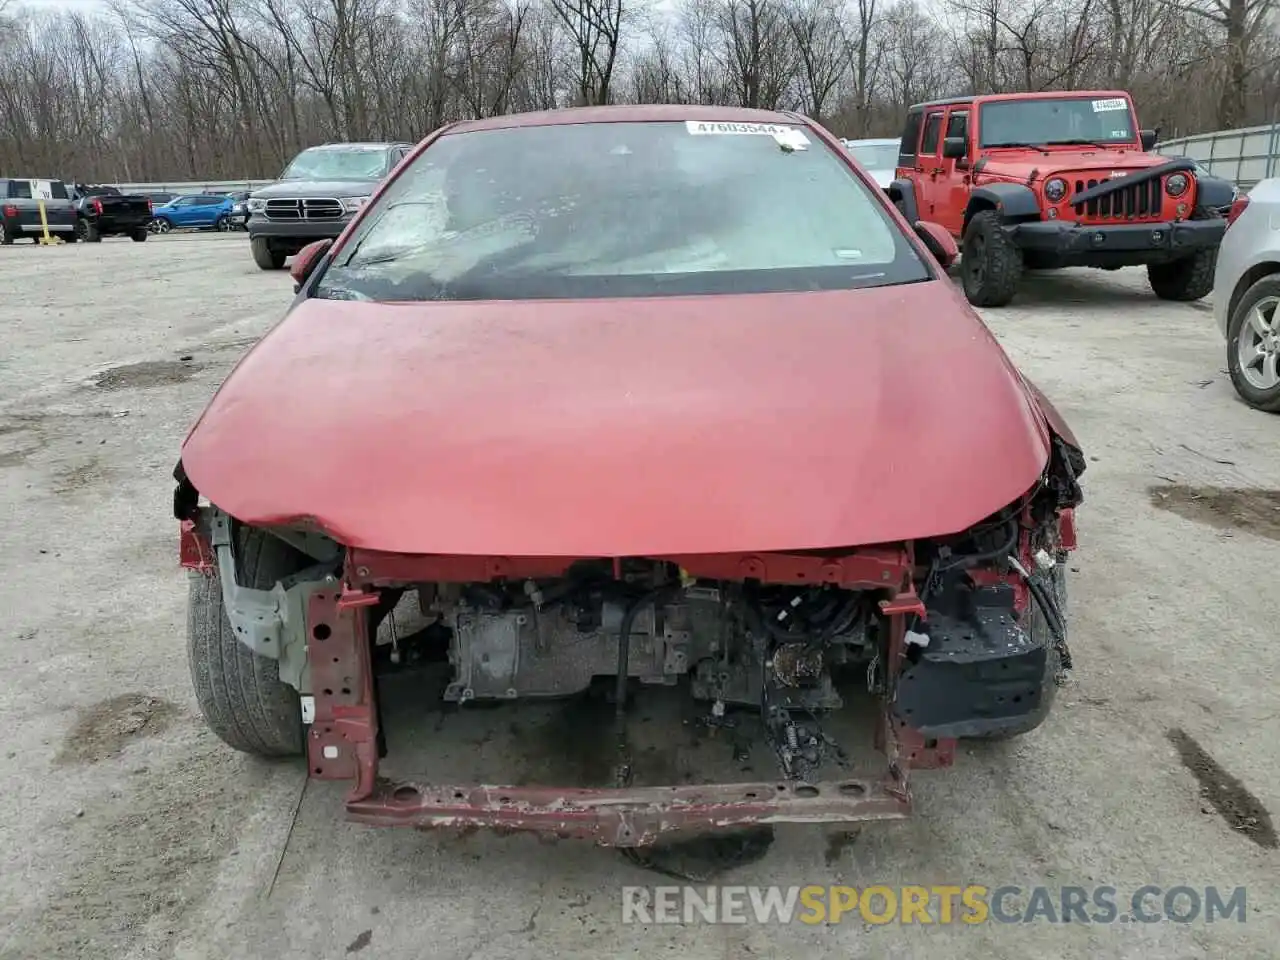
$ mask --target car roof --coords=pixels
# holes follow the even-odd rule
[[[462,121],[447,128],[445,134],[517,127],[567,125],[590,123],[628,122],[681,122],[689,120],[711,122],[746,123],[775,123],[812,125],[808,119],[798,114],[750,108],[695,105],[658,104],[654,105],[618,105],[579,107],[496,116],[475,120]]]
[[[313,150],[328,150],[339,151],[352,148],[361,149],[389,149],[409,145],[398,141],[392,142],[365,142],[333,142],[316,145],[306,149]]]
[[[993,94],[978,96],[966,96],[940,99],[912,104],[908,109],[913,112],[932,107],[1012,100],[1119,98],[1129,99],[1128,93],[1121,90],[1073,90],[1071,91],[1047,91]]]

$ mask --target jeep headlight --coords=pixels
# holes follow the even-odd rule
[[[1188,189],[1190,182],[1188,176],[1183,173],[1175,173],[1166,178],[1166,191],[1170,197],[1178,197],[1184,194]]]
[[[266,199],[249,198],[245,204],[246,210],[250,213],[262,213],[266,207]]]
[[[341,201],[344,211],[350,213],[356,212],[369,202],[369,196],[361,196],[359,197],[352,197],[342,198]]]
[[[1055,178],[1047,181],[1044,187],[1044,194],[1047,200],[1052,203],[1056,203],[1060,202],[1065,198],[1068,188],[1066,181],[1060,178]]]

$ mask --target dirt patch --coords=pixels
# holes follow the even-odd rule
[[[202,365],[191,361],[148,361],[111,368],[98,375],[93,382],[95,387],[105,390],[154,387],[177,384],[187,381],[202,369]]]
[[[1201,794],[1233,830],[1241,833],[1260,846],[1269,849],[1276,849],[1280,844],[1269,813],[1261,803],[1239,780],[1223,769],[1197,741],[1183,730],[1174,728],[1167,733],[1168,738],[1177,750],[1182,763],[1195,777],[1199,783]]]
[[[43,445],[36,445],[5,452],[0,454],[0,468],[5,468],[23,465],[32,454],[37,452],[41,449]]]
[[[99,703],[83,711],[67,735],[55,762],[61,765],[76,763],[93,763],[120,754],[127,744],[142,737],[153,736],[167,728],[178,712],[174,705],[162,699],[139,694],[124,694]]]
[[[47,899],[16,917],[6,932],[17,953],[0,950],[0,956],[68,960],[97,960],[135,955],[160,956],[140,948],[145,938],[172,944],[190,932],[189,916],[200,909],[215,887],[214,879],[224,858],[236,855],[243,814],[261,799],[261,791],[272,786],[265,769],[255,774],[238,755],[205,738],[184,744],[181,759],[131,776],[125,789],[111,793],[68,824],[72,855],[42,868],[58,878]],[[291,774],[277,770],[270,779]]]
[[[829,834],[824,859],[826,866],[831,867],[838,866],[844,858],[847,850],[853,845],[860,835],[861,829],[836,830]]]
[[[1275,540],[1280,540],[1280,491],[1261,489],[1238,489],[1207,486],[1195,487],[1173,484],[1151,487],[1149,491],[1154,507],[1172,512],[1187,519],[1208,524],[1219,529],[1237,529]]]
[[[55,473],[52,484],[52,489],[56,494],[63,495],[71,494],[88,487],[105,479],[106,473],[101,461],[96,457],[72,467],[65,468]]]

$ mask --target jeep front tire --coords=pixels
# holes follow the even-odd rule
[[[1217,255],[1217,247],[1200,250],[1188,257],[1165,263],[1149,264],[1147,269],[1150,286],[1159,299],[1187,302],[1201,299],[1212,291]]]
[[[963,235],[960,269],[964,291],[969,302],[975,306],[996,307],[1007,305],[1014,298],[1023,270],[1023,258],[1020,250],[1008,236],[997,213],[992,210],[982,210],[973,215]]]
[[[216,567],[210,573],[190,575],[187,646],[190,673],[199,709],[209,729],[233,749],[264,757],[288,757],[302,755],[304,740],[300,701],[296,690],[279,680],[278,661],[258,655],[238,639],[225,610],[221,580]],[[254,528],[236,527],[235,548],[240,584],[254,589],[270,589],[280,579],[297,572],[305,564],[300,555],[278,538]]]

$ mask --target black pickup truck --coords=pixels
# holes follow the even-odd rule
[[[8,178],[0,176],[0,245],[10,245],[16,239],[24,237],[38,242],[45,233],[39,211],[40,199],[44,200],[45,218],[50,236],[69,241],[75,241],[75,212],[65,184],[57,179]]]
[[[86,242],[99,242],[104,236],[127,235],[136,242],[144,242],[147,238],[152,217],[152,202],[145,194],[126,195],[114,186],[75,184],[71,191],[77,214],[76,237]]]

